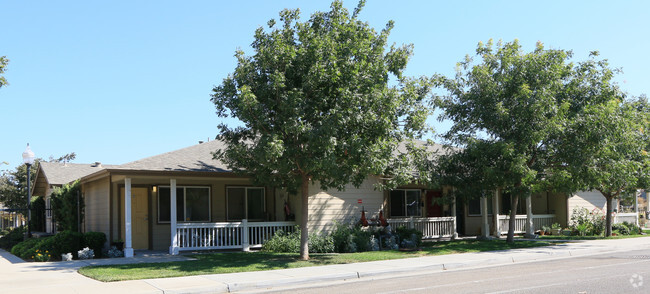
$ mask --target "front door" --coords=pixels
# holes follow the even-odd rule
[[[439,191],[428,190],[426,193],[427,213],[427,217],[442,217],[442,207],[440,201],[439,203],[441,196],[442,198],[442,193],[443,192]]]
[[[131,203],[131,207],[132,213],[131,217],[132,225],[132,249],[149,249],[149,236],[148,199],[148,188],[134,187],[132,188]],[[122,188],[121,193],[122,199],[125,199],[125,195],[124,188]],[[122,229],[123,238],[126,230],[123,224]],[[124,212],[124,207],[121,211]]]

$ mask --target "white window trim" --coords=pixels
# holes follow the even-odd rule
[[[208,221],[185,221],[185,208],[182,212],[183,214],[182,221],[176,221],[179,222],[190,223],[194,223],[211,222],[211,197],[212,199],[211,192],[211,186],[176,186],[177,189],[182,187],[183,191],[183,207],[186,208],[186,194],[187,196],[186,189],[189,188],[200,188],[208,190]],[[158,205],[157,206],[157,217],[158,223],[166,224],[167,223],[171,223],[171,221],[160,221],[160,188],[166,188],[171,189],[171,186],[159,185],[161,186],[157,186],[157,193],[156,197]]]
[[[226,189],[226,220],[229,221],[238,221],[236,220],[231,220],[229,213],[229,208],[228,210],[229,205],[228,200],[229,202],[229,189],[234,188],[242,188],[245,190],[244,201],[244,218],[242,219],[247,219],[248,221],[248,190],[251,189],[261,189],[263,193],[263,204],[262,202],[263,212],[265,213],[267,212],[266,203],[266,189],[265,187],[253,186],[227,186]]]
[[[390,191],[404,191],[404,196],[403,194],[404,202],[404,207],[405,211],[401,212],[405,215],[401,216],[393,216],[393,213],[391,209],[391,216],[389,217],[396,218],[403,218],[418,217],[422,217],[423,211],[422,206],[420,206],[423,202],[422,197],[423,193],[421,189],[403,189],[397,188],[399,189],[394,189]],[[408,214],[407,201],[406,203],[407,197],[407,192],[409,191],[415,191],[419,192],[419,196],[418,204],[420,212],[420,214],[418,215],[409,216]],[[390,197],[390,193],[389,191],[389,195]]]

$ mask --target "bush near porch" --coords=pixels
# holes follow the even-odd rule
[[[42,261],[50,261],[61,260],[61,254],[72,253],[74,257],[78,259],[77,252],[86,246],[92,249],[100,248],[94,252],[102,252],[103,245],[106,241],[106,237],[104,233],[98,232],[89,232],[84,234],[70,231],[62,231],[53,236],[37,238],[30,238],[15,245],[11,248],[11,253],[25,260]]]
[[[569,226],[573,236],[602,236],[605,230],[605,215],[602,210],[596,209],[589,211],[588,209],[576,207],[573,210]],[[642,233],[641,228],[634,224],[631,224],[627,222],[612,224],[612,233],[618,235],[637,235]]]
[[[390,249],[407,248],[412,249],[421,247],[423,233],[415,229],[409,229],[405,227],[398,227],[395,233],[389,233],[387,229],[382,227],[363,227],[358,224],[347,224],[337,223],[333,231],[328,234],[310,234],[309,239],[309,253],[348,253],[372,251],[377,251],[381,249]],[[288,253],[298,253],[300,245],[300,230],[297,226],[292,233],[279,232],[263,244],[262,250],[267,252]]]

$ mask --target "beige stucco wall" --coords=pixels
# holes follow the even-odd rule
[[[317,183],[310,187],[308,228],[312,231],[328,231],[332,229],[334,225],[334,221],[343,222],[357,222],[361,217],[362,206],[366,213],[366,218],[377,218],[379,210],[383,208],[384,200],[384,192],[379,190],[375,189],[374,185],[380,181],[377,177],[370,177],[363,182],[358,188],[350,184],[346,186],[345,190],[341,191],[334,190],[322,191]]]
[[[110,186],[108,177],[92,182],[83,184],[82,191],[85,204],[85,231],[88,232],[93,231],[106,233],[107,240],[110,240],[109,194]]]

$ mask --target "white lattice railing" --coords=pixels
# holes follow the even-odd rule
[[[555,214],[545,214],[543,215],[533,215],[533,226],[535,230],[541,229],[542,226],[546,226],[551,227],[552,224],[555,223]],[[518,233],[518,234],[526,232],[526,223],[527,215],[516,215],[515,220],[515,228],[514,233]],[[499,215],[499,231],[507,233],[509,228],[509,215]]]
[[[423,238],[427,239],[445,237],[452,237],[456,230],[456,217],[440,217],[418,218],[410,218],[398,218],[388,219],[387,221],[391,226],[392,230],[394,230],[398,227],[404,226],[410,228],[414,228],[423,233]]]
[[[278,231],[291,232],[294,230],[295,222],[248,222],[244,220],[240,222],[202,223],[178,223],[177,228],[178,246],[179,250],[204,250],[227,249],[240,249],[247,250],[252,247],[261,247],[264,242],[269,239]]]

